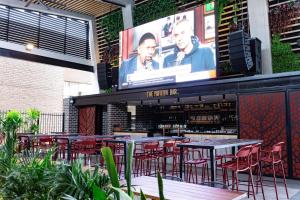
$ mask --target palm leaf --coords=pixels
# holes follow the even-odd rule
[[[126,159],[126,164],[127,162],[126,169],[125,177],[127,184],[127,192],[129,196],[133,197],[133,193],[131,189],[131,176],[132,168],[132,164],[134,149],[134,143],[133,141],[128,144],[128,149]]]
[[[102,154],[109,174],[112,185],[115,188],[120,188],[120,185],[119,180],[115,163],[113,157],[111,149],[109,147],[105,147],[101,149]],[[116,192],[116,196],[117,200],[120,200],[120,194],[117,192]]]
[[[158,172],[158,177],[157,175],[158,181],[158,186],[159,192],[160,200],[165,200],[163,192],[163,183],[162,178],[160,172]]]

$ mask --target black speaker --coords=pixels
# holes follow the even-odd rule
[[[111,87],[112,86],[111,69],[112,68],[110,64],[104,63],[99,63],[98,65],[97,63],[97,68],[98,84],[100,89],[107,89]]]
[[[251,54],[250,39],[250,38],[249,34],[248,34],[241,30],[242,31],[237,31],[230,33],[228,39],[229,53],[230,63],[234,72],[237,73],[247,74],[248,76],[254,65]]]
[[[118,77],[119,74],[119,67],[112,67],[111,70],[112,84],[113,86],[117,86],[118,84],[119,75]]]
[[[250,71],[251,73],[256,74],[261,74],[262,72],[262,67],[261,50],[261,41],[257,38],[251,38],[250,43],[251,50],[251,54],[254,65],[254,66]]]

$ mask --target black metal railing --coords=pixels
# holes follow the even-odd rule
[[[41,113],[38,121],[39,127],[39,133],[43,133],[60,132],[64,132],[64,126],[65,114],[63,113]],[[20,133],[25,133],[30,132],[29,129],[29,124],[25,123],[23,123],[22,127],[17,131]],[[2,110],[0,110],[0,118],[6,117],[5,116],[8,111]],[[22,117],[26,122],[27,114],[26,112],[21,112]]]

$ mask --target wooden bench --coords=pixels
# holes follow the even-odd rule
[[[165,199],[172,200],[219,200],[217,199],[224,200],[239,200],[247,197],[247,193],[235,192],[223,189],[216,188],[200,185],[163,179],[163,187],[164,195]],[[140,194],[140,190],[142,190],[146,197],[152,199],[159,200],[158,181],[156,177],[141,176],[136,178],[132,179],[133,191],[136,195]]]

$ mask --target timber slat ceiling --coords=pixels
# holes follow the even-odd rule
[[[115,5],[104,2],[93,0],[57,0],[53,1],[58,3],[53,3],[49,2],[46,0],[42,0],[44,4],[48,6],[53,8],[60,9],[68,11],[75,12],[92,16],[99,16],[107,13],[119,7]],[[40,3],[36,0],[35,0],[31,3],[38,4]],[[30,0],[19,0],[24,2],[28,2]],[[27,7],[30,8],[30,5]]]

